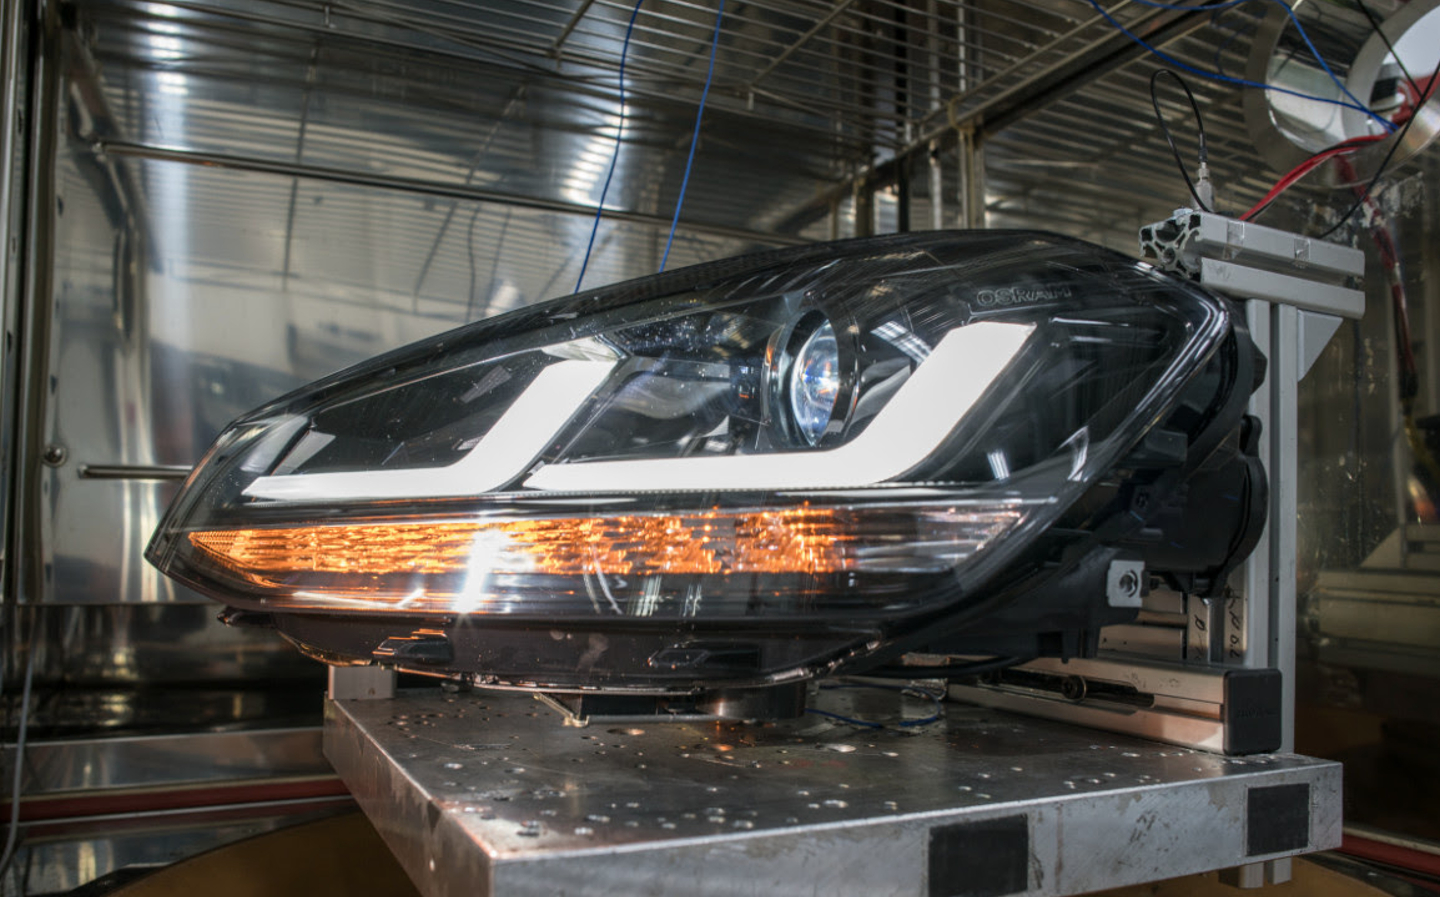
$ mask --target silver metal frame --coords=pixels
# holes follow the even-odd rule
[[[1164,662],[1128,655],[1125,646],[1099,661],[1036,661],[1017,669],[1077,680],[1067,691],[1039,691],[1000,684],[951,686],[951,697],[995,707],[1084,724],[1208,750],[1221,750],[1226,743],[1222,687],[1227,669],[1277,670],[1280,674],[1280,751],[1293,751],[1295,713],[1297,408],[1298,383],[1343,319],[1364,315],[1364,293],[1357,288],[1365,257],[1359,250],[1217,215],[1181,209],[1171,219],[1142,229],[1142,248],[1156,263],[1242,301],[1251,337],[1268,357],[1265,381],[1252,397],[1248,412],[1262,422],[1260,458],[1270,477],[1270,505],[1266,527],[1250,558],[1235,573],[1225,599],[1210,600],[1184,595],[1186,638],[1160,649]],[[1149,702],[1146,707],[1111,703],[1089,697],[1086,682],[1124,685]]]
[[[1230,882],[1247,888],[1290,879],[1290,856],[1339,844],[1339,765],[1294,756],[1296,385],[1340,317],[1363,314],[1363,299],[1351,282],[1364,268],[1361,253],[1189,211],[1176,215],[1179,234],[1149,248],[1203,282],[1218,258],[1229,273],[1209,285],[1244,294],[1262,274],[1276,295],[1246,302],[1246,322],[1270,363],[1249,410],[1263,422],[1262,460],[1271,476],[1271,501],[1265,533],[1250,560],[1231,578],[1241,589],[1222,602],[1159,595],[1174,606],[1150,614],[1206,634],[1198,655],[1162,665],[1119,656],[1092,660],[1036,660],[1021,669],[1075,687],[1046,690],[1011,684],[950,686],[944,722],[899,738],[902,728],[867,732],[810,717],[764,726],[708,721],[575,726],[519,695],[390,694],[393,680],[367,668],[333,670],[325,731],[325,752],[426,897],[479,890],[493,894],[551,893],[572,885],[642,894],[734,894],[760,886],[810,883],[841,894],[946,894],[945,834],[1008,819],[1028,837],[1024,876],[993,892],[1062,895],[1227,867]],[[1281,753],[1241,759],[1215,755],[1227,746],[1227,674],[1260,669],[1281,671]],[[1310,835],[1282,855],[1257,854],[1251,832],[1270,824],[1268,812],[1256,814],[1254,789],[1281,782],[1303,788]],[[862,709],[821,690],[819,707],[847,718],[864,717]],[[1102,684],[1146,699],[1138,704],[1087,695]],[[985,876],[990,860],[967,857],[964,875]],[[1148,759],[1184,758],[1137,774]],[[1125,773],[1110,765],[1116,757],[1140,761]],[[1066,727],[1045,720],[1080,723],[1103,732]],[[1158,750],[1155,741],[1186,746]]]
[[[944,720],[923,729],[862,730],[814,716],[773,724],[663,722],[574,728],[527,696],[515,694],[441,694],[426,689],[379,701],[341,700],[327,703],[325,752],[423,895],[596,893],[727,895],[792,892],[861,895],[986,894],[1066,895],[1246,864],[1251,877],[1283,879],[1289,855],[1338,845],[1340,838],[1340,766],[1289,754],[1235,759],[961,705],[947,705]],[[871,703],[862,691],[821,691],[820,706],[849,717],[894,713],[892,692]],[[1263,798],[1289,793],[1296,826],[1275,842]],[[978,855],[973,844],[994,845]]]

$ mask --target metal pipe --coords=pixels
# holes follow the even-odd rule
[[[591,216],[595,210],[588,206],[563,201],[403,177],[361,172],[324,166],[283,162],[243,156],[174,149],[125,141],[96,140],[90,145],[93,152],[153,160],[182,163],[258,173],[303,177],[330,182],[464,200],[487,202],[556,213]],[[812,242],[804,238],[720,225],[687,222],[684,228],[692,232],[744,241],[781,245],[799,245]],[[670,219],[664,216],[612,209],[605,214],[612,220],[669,228]]]
[[[566,24],[561,33],[554,42],[550,52],[551,56],[558,59],[565,43],[593,4],[595,0],[584,0]]]
[[[190,474],[192,467],[184,465],[100,465],[82,464],[78,469],[78,474],[81,479],[104,480],[183,480]]]
[[[994,134],[1062,95],[1066,95],[1125,64],[1144,51],[1119,34],[1102,37],[1078,53],[1068,54],[1001,92],[985,95],[984,102],[941,124],[932,125],[939,113],[931,113],[917,123],[917,135],[886,161],[859,172],[854,179],[864,179],[878,186],[893,181],[909,158],[935,141],[947,148],[957,138],[957,131],[966,127],[983,128],[985,134]],[[1153,46],[1162,47],[1208,24],[1203,16],[1186,17],[1206,10],[1207,6],[1198,6],[1192,11],[1151,10],[1130,28],[1148,38]],[[1036,65],[1049,52],[1104,21],[1097,15],[965,92],[955,94],[946,104],[946,116],[968,97],[986,89],[998,79]],[[836,188],[841,194],[851,188],[844,183]],[[1125,0],[1113,9],[1130,4]]]
[[[940,144],[932,140],[927,158],[929,181],[928,187],[930,203],[930,228],[937,230],[944,227],[943,176]],[[929,90],[929,114],[934,114],[943,105],[939,38],[933,26],[927,38],[928,59],[927,64],[930,79]],[[936,0],[927,0],[927,14],[935,18],[938,11]]]
[[[29,111],[25,118],[27,216],[23,282],[20,292],[19,379],[15,420],[16,457],[6,475],[12,477],[10,488],[15,510],[8,538],[10,562],[4,587],[11,602],[27,603],[44,599],[46,590],[42,576],[45,565],[42,540],[32,536],[43,530],[42,485],[48,475],[41,461],[45,454],[49,368],[53,319],[54,239],[58,209],[55,170],[61,124],[59,117],[61,88],[60,53],[61,28],[57,6],[47,3],[36,12],[29,33],[32,57]],[[7,651],[13,676],[21,652]]]
[[[318,67],[318,60],[321,43],[318,37],[312,48],[306,72],[306,79],[299,120],[295,156],[296,165],[303,162],[304,147],[309,121],[309,113]],[[299,189],[299,179],[292,179],[287,214],[282,273],[282,288],[288,286],[291,270],[294,222]]]
[[[853,4],[854,0],[844,0],[838,3],[824,16],[749,81],[747,85],[747,90],[753,90],[756,85],[782,64],[803,45],[825,28],[837,17],[843,13]]]
[[[469,185],[495,138],[517,104],[525,96],[525,85],[520,85],[513,90],[509,100],[473,157],[463,183]],[[413,300],[412,311],[417,311],[420,291],[458,209],[458,200],[452,203],[436,234],[435,238],[420,269],[412,295]]]

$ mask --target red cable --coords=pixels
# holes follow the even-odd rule
[[[1386,135],[1368,135],[1350,139],[1318,152],[1300,163],[1280,178],[1267,194],[1249,210],[1240,216],[1240,220],[1249,221],[1305,175],[1327,160],[1357,149],[1366,144],[1383,139]]]
[[[1339,850],[1342,853],[1428,876],[1440,876],[1440,856],[1412,848],[1375,840],[1351,834],[1346,832],[1342,837],[1342,845]]]

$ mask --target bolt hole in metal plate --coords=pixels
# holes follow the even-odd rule
[[[838,894],[1073,894],[1232,866],[1338,845],[1340,833],[1339,765],[1290,754],[1230,758],[948,702],[933,725],[863,729],[817,713],[770,724],[702,721],[565,727],[561,716],[524,694],[403,692],[393,700],[328,703],[325,752],[424,894],[451,894],[464,881],[469,892],[504,894],[612,893],[643,894],[823,893]],[[867,688],[820,691],[817,708],[854,719],[896,723],[933,714],[930,703]],[[1269,815],[1251,789],[1284,787],[1289,821],[1279,833],[1261,834]]]

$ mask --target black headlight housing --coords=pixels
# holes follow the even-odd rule
[[[1256,541],[1264,521],[1265,483],[1245,402],[1263,377],[1263,362],[1230,301],[1104,249],[1051,234],[987,231],[937,232],[846,241],[743,256],[593,290],[469,325],[336,374],[239,419],[221,435],[168,511],[146,554],[162,571],[253,619],[266,619],[312,654],[333,662],[372,662],[509,686],[664,693],[766,685],[885,665],[904,652],[1027,656],[1088,654],[1102,625],[1132,619],[1153,577],[1182,590],[1214,593]]]

